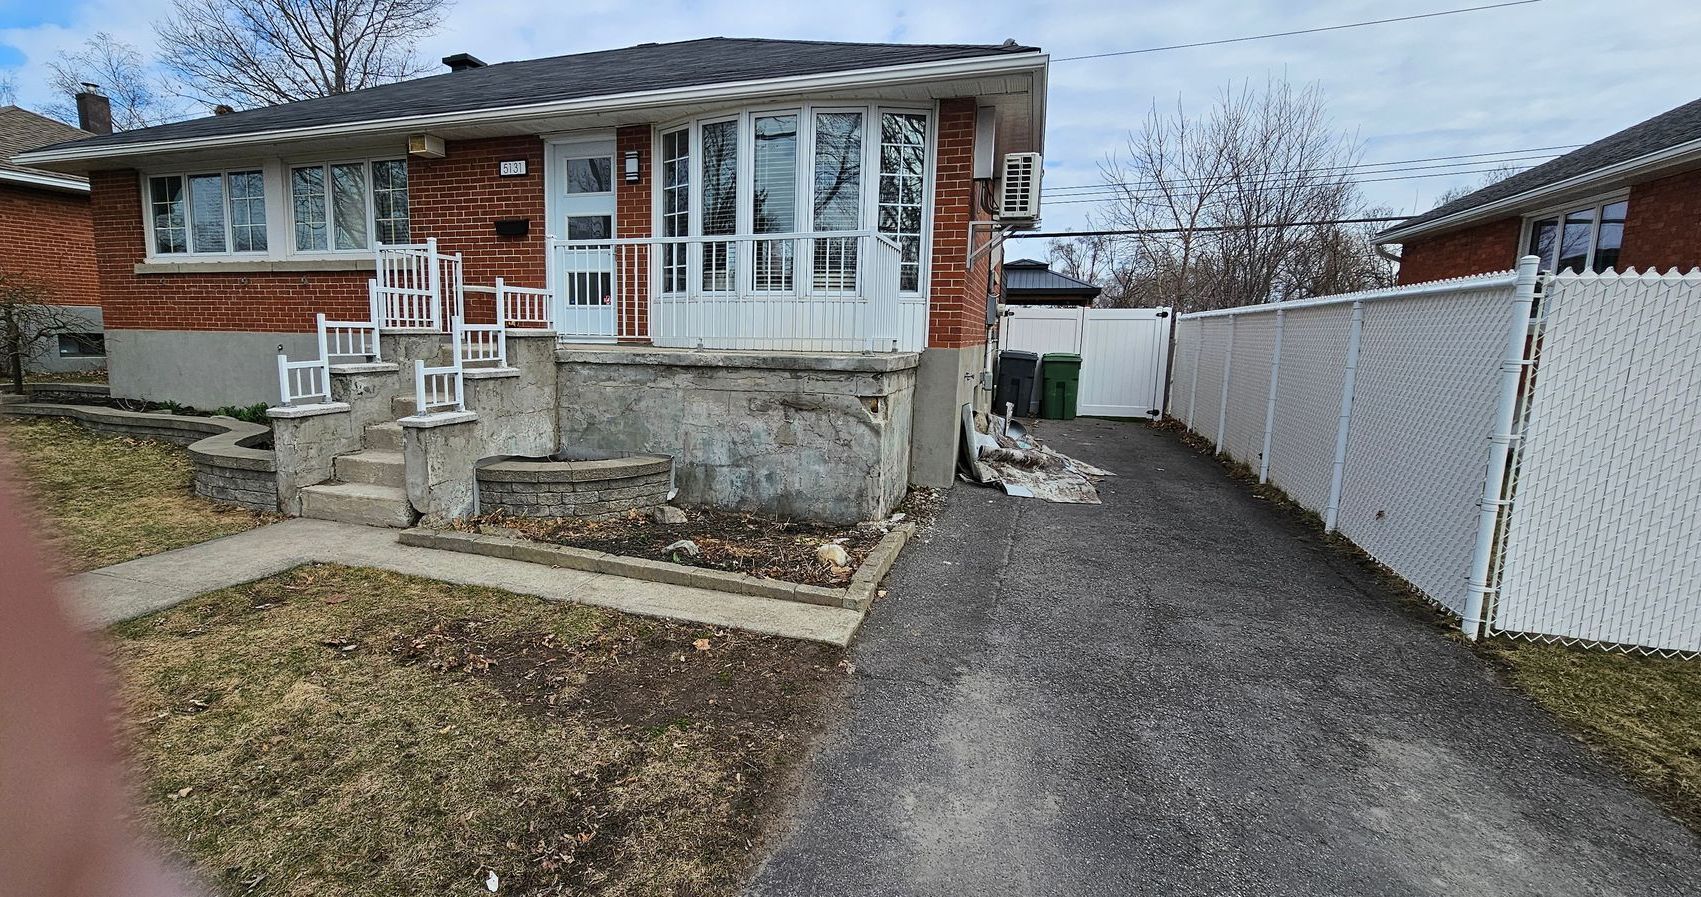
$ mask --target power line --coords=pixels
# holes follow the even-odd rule
[[[1457,171],[1382,178],[1368,178],[1359,180],[1354,183],[1370,183],[1457,176],[1464,175],[1493,173],[1502,170],[1498,168],[1486,168],[1470,171]],[[1122,193],[1103,196],[1091,196],[1084,198],[1071,198],[1046,202],[1042,195],[1042,203],[1049,205],[1056,205],[1086,203],[1101,203],[1112,202],[1125,197]],[[1264,182],[1259,186],[1279,188],[1296,182],[1291,180],[1286,182]],[[1195,197],[1199,194],[1178,194],[1178,198]],[[1513,174],[1527,170],[1529,166],[1517,167]],[[1145,193],[1138,196],[1152,196],[1155,194]]]
[[[1434,176],[1465,175],[1497,171],[1507,167],[1526,168],[1531,166],[1509,164],[1555,158],[1549,155],[1539,155],[1483,160],[1476,160],[1434,165],[1423,165],[1362,171],[1344,167],[1275,170],[1258,176],[1266,183],[1288,182],[1305,180],[1307,175],[1330,175],[1337,173],[1344,175],[1386,175],[1425,171],[1432,171]],[[1066,196],[1071,199],[1095,195],[1109,196],[1119,198],[1130,194],[1147,195],[1161,187],[1152,181],[1139,184],[1106,184],[1096,187],[1048,188],[1047,192]],[[1181,178],[1169,183],[1168,187],[1192,187],[1211,180],[1203,178]],[[1468,166],[1493,165],[1487,169]],[[1370,181],[1369,177],[1355,180]]]
[[[1289,173],[1311,173],[1336,170],[1362,170],[1376,168],[1387,168],[1391,171],[1395,169],[1389,167],[1450,160],[1481,160],[1466,162],[1455,162],[1450,165],[1424,166],[1404,170],[1417,170],[1479,164],[1522,161],[1539,158],[1552,158],[1550,151],[1574,149],[1582,145],[1561,145],[1490,152],[1472,153],[1379,162],[1367,162],[1341,166],[1325,166],[1313,168],[1289,169]],[[1097,192],[1111,190],[1119,190],[1131,185],[1099,183],[1078,185],[1047,186],[1047,192],[1063,192],[1078,191]],[[1179,179],[1176,184],[1201,180],[1200,178]],[[1541,153],[1545,155],[1522,155],[1514,157],[1510,154],[1530,154]],[[1388,173],[1385,171],[1364,171],[1371,174]],[[1508,158],[1486,159],[1490,156],[1505,156]]]
[[[1418,20],[1536,3],[1542,0],[1512,0],[1507,2],[1421,14],[1288,31],[1189,43],[1057,58],[1053,62],[1074,61],[1141,54],[1181,49],[1202,47],[1342,30],[1384,24]]]
[[[1172,234],[1315,226],[1338,224],[1379,223],[1403,221],[1411,216],[1394,216],[1304,221],[1280,223],[1249,223],[1238,225],[1183,228],[1121,229],[1082,231],[1011,233],[1005,239],[1069,238],[1073,237]]]

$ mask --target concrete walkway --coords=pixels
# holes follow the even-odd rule
[[[377,568],[454,583],[492,587],[551,600],[573,601],[634,613],[844,645],[853,638],[863,615],[851,610],[743,596],[521,562],[396,544],[397,531],[298,518],[177,550],[129,561],[70,578],[74,608],[90,626],[102,626],[168,607],[197,595],[272,575],[305,563],[326,562]]]
[[[1059,449],[1122,474],[1105,483],[1104,506],[1053,505],[959,485],[937,529],[905,550],[859,640],[850,706],[806,774],[795,825],[748,889],[752,895],[1399,895],[1693,895],[1701,878],[1701,841],[1639,794],[1433,623],[1427,611],[1403,604],[1302,527],[1228,481],[1215,464],[1143,425],[1082,420],[1040,428]]]

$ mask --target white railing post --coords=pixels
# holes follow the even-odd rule
[[[1510,506],[1513,497],[1507,494],[1507,478],[1513,446],[1519,441],[1516,419],[1519,394],[1529,362],[1530,327],[1540,260],[1537,256],[1525,256],[1519,260],[1509,316],[1506,350],[1500,366],[1499,392],[1489,447],[1465,606],[1460,621],[1461,631],[1468,640],[1478,638],[1486,621],[1485,611],[1498,589],[1498,583],[1491,582],[1496,534],[1503,514]]]
[[[1275,331],[1263,437],[1260,455],[1259,482],[1265,484],[1268,480],[1273,430],[1279,384],[1280,362],[1286,310],[1278,309],[1275,316]]]
[[[330,401],[330,369],[331,365],[326,318],[325,313],[317,313],[316,320],[317,340],[322,381],[326,401]]]
[[[1224,356],[1219,403],[1219,413],[1214,443],[1217,454],[1223,453],[1223,449],[1227,416],[1227,403],[1230,391],[1229,387],[1232,374],[1232,363],[1237,315],[1228,315],[1229,330],[1227,346]]]
[[[430,319],[434,329],[442,330],[441,308],[442,300],[441,266],[438,259],[437,242],[435,237],[426,239],[426,262],[428,291],[431,297]]]
[[[369,291],[369,315],[375,329],[381,329],[387,326],[385,311],[378,284],[378,279],[375,277],[368,280]]]
[[[428,398],[426,390],[426,362],[422,359],[416,359],[414,374],[416,400],[415,405],[415,414],[427,414]]]
[[[289,371],[288,360],[283,345],[279,344],[277,354],[277,360],[278,378],[280,390],[280,402],[286,406],[293,404],[289,380]]]
[[[1363,300],[1355,300],[1352,305],[1352,314],[1343,377],[1342,391],[1331,473],[1330,493],[1324,517],[1324,532],[1334,532],[1337,526],[1344,478],[1344,469],[1353,405],[1364,315]]]

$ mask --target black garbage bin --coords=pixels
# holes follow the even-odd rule
[[[1018,350],[1004,350],[999,353],[998,364],[998,374],[995,386],[993,412],[1002,415],[1007,404],[1014,405],[1014,416],[1029,417],[1036,394],[1036,379],[1039,357],[1036,353]]]

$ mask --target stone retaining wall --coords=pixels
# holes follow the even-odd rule
[[[0,404],[0,414],[24,417],[52,417],[73,420],[86,430],[110,435],[154,439],[186,447],[194,468],[193,493],[205,498],[267,512],[278,511],[274,451],[242,445],[269,436],[269,428],[223,416],[199,417],[128,411],[103,407],[41,403]]]
[[[670,489],[672,461],[665,456],[645,456],[603,460],[581,461],[506,461],[479,467],[477,474],[479,508],[482,513],[500,512],[524,517],[591,517],[608,516],[665,504]]]

